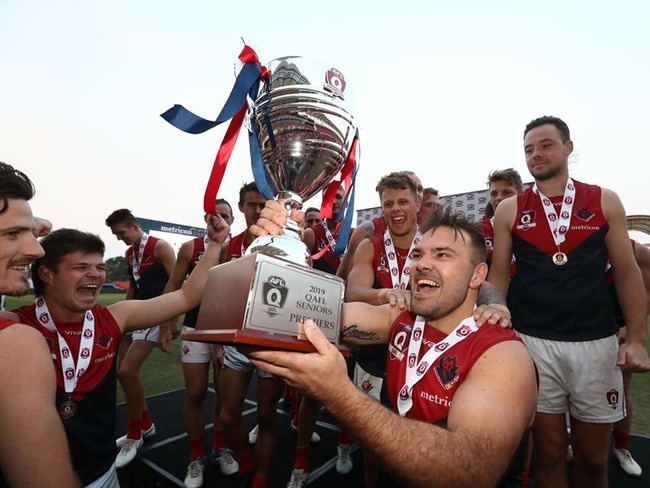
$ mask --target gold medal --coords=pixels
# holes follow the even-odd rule
[[[60,417],[65,420],[70,418],[75,415],[77,409],[77,405],[73,400],[69,398],[68,400],[64,402],[59,405],[58,410]]]
[[[559,251],[553,255],[552,259],[554,264],[560,266],[566,264],[568,260],[567,256],[563,252]]]

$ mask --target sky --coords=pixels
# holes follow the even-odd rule
[[[356,209],[378,206],[375,185],[382,175],[407,168],[416,171],[424,183],[447,195],[484,189],[488,172],[513,166],[529,181],[522,148],[523,126],[540,115],[556,115],[568,122],[576,151],[571,168],[572,177],[617,191],[628,214],[650,214],[647,153],[650,105],[650,65],[648,61],[650,5],[647,1],[480,1],[448,2],[411,0],[402,2],[339,0],[313,2],[281,0],[248,2],[120,0],[89,1],[0,0],[0,159],[26,172],[38,188],[31,205],[35,214],[52,220],[55,228],[70,227],[98,233],[107,244],[106,258],[124,254],[125,246],[111,235],[103,220],[115,209],[125,207],[144,218],[201,226],[203,194],[226,124],[200,135],[189,135],[167,124],[159,115],[177,102],[205,118],[216,118],[234,83],[234,64],[245,40],[264,61],[292,54],[322,60],[337,67],[345,76],[353,101],[355,122],[360,132],[361,153]],[[241,133],[219,194],[236,207],[239,186],[252,179],[246,134]],[[244,229],[243,215],[236,211],[233,233]],[[650,235],[633,233],[641,242],[650,242]]]

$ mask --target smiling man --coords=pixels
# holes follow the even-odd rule
[[[409,311],[388,305],[377,306],[361,303],[346,303],[343,307],[342,338],[349,344],[387,344],[389,349],[386,384],[393,412],[365,395],[348,380],[344,358],[310,320],[305,325],[306,336],[318,351],[310,354],[275,351],[257,351],[249,354],[255,363],[322,402],[381,464],[382,471],[375,486],[479,487],[516,486],[504,473],[534,416],[536,397],[536,381],[534,365],[523,344],[513,332],[494,325],[500,317],[475,308],[480,288],[486,278],[485,245],[481,231],[463,216],[447,210],[435,216],[412,253],[412,292]],[[278,220],[268,211],[265,221],[257,222],[263,232],[275,233]],[[428,469],[412,469],[424,465]]]
[[[147,300],[123,300],[107,307],[97,304],[97,299],[106,278],[103,241],[95,235],[72,229],[59,229],[40,241],[46,255],[35,260],[32,269],[36,300],[34,304],[21,307],[11,313],[3,312],[0,317],[20,321],[33,327],[44,336],[50,348],[57,380],[56,402],[66,433],[74,466],[84,486],[96,488],[112,488],[118,486],[115,462],[115,443],[113,437],[115,418],[116,390],[116,375],[115,360],[121,335],[125,332],[141,329],[174,318],[199,304],[209,268],[217,264],[221,245],[228,234],[229,227],[221,217],[213,217],[208,224],[209,244],[201,260],[181,290]]]

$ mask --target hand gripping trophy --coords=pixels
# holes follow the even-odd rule
[[[246,118],[250,137],[252,163],[256,184],[263,194],[287,201],[287,207],[300,208],[304,202],[326,187],[346,165],[355,160],[356,130],[346,97],[346,80],[337,69],[306,58],[292,56],[274,59],[264,69],[264,79],[258,90],[249,90]],[[308,318],[313,319],[332,343],[339,345],[339,328],[345,283],[339,278],[310,268],[311,256],[300,237],[300,228],[289,220],[282,235],[258,237],[249,247],[245,257],[214,267],[210,272],[194,333],[184,335],[186,339],[233,344],[245,344],[273,348],[307,351],[314,350],[309,342],[299,338],[299,325]]]

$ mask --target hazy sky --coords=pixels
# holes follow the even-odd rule
[[[339,68],[356,94],[355,117],[361,133],[361,166],[356,208],[377,206],[378,198],[373,188],[382,174],[408,168],[418,172],[426,186],[435,186],[445,195],[484,188],[488,171],[513,166],[528,180],[521,140],[525,123],[540,115],[560,115],[569,125],[579,158],[571,167],[574,178],[608,187],[619,193],[628,214],[650,213],[647,153],[650,105],[650,65],[648,61],[650,10],[648,1],[492,1],[438,2],[434,0],[401,2],[337,0],[323,2],[287,1],[90,1],[0,0],[0,158],[26,172],[38,187],[33,209],[59,227],[73,227],[96,232],[107,241],[107,258],[125,251],[102,223],[115,208],[128,207],[141,217],[201,226],[203,191],[226,126],[198,135],[185,134],[169,125],[158,115],[177,102],[207,118],[215,118],[234,83],[233,65],[245,39],[264,61],[291,54],[319,58]],[[240,184],[252,180],[246,136],[242,132],[220,193],[235,206]],[[236,213],[234,232],[243,230],[243,215]]]

